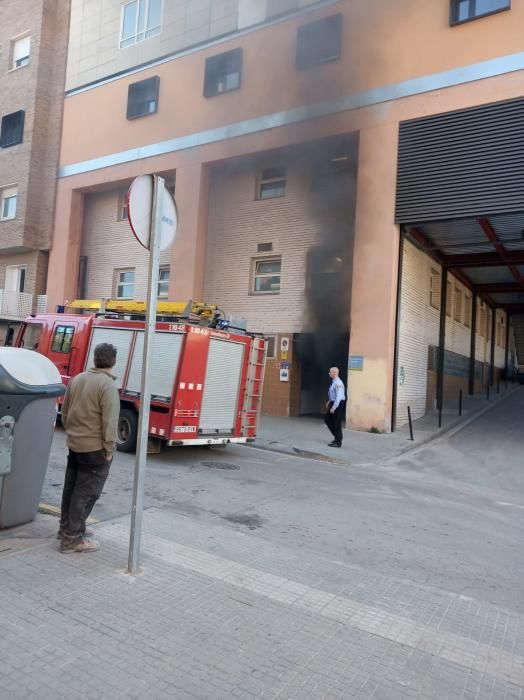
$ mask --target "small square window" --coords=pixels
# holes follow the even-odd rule
[[[254,260],[253,271],[252,294],[279,294],[281,285],[281,258],[267,259]]]
[[[158,293],[158,297],[164,299],[168,297],[169,284],[170,278],[170,267],[161,267],[159,271]]]
[[[116,299],[133,299],[134,295],[135,279],[135,269],[130,269],[126,270],[116,270]]]
[[[0,190],[0,221],[3,221],[15,219],[17,208],[17,187],[11,187]]]
[[[30,61],[31,45],[31,36],[26,36],[12,41],[11,58],[11,69],[14,70],[28,65]]]
[[[158,75],[129,85],[128,92],[127,115],[127,119],[131,120],[156,113],[158,110],[159,88],[160,79]]]
[[[511,9],[511,0],[451,0],[451,12],[450,25],[458,24],[503,11]]]
[[[261,200],[266,199],[282,197],[286,195],[286,168],[279,166],[262,169],[259,176],[257,198]]]
[[[342,35],[342,15],[338,14],[301,26],[298,30],[296,60],[296,70],[301,71],[306,71],[322,64],[340,59],[341,55]]]
[[[235,49],[206,59],[205,67],[204,94],[206,98],[212,97],[227,92],[239,89],[241,85],[242,62],[243,54],[242,49]]]
[[[2,117],[0,133],[0,147],[5,148],[19,144],[23,142],[25,116],[25,112],[23,110],[6,115]]]

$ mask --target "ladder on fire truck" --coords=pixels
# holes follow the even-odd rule
[[[68,309],[78,311],[87,311],[98,315],[113,314],[145,315],[147,310],[146,303],[142,301],[113,299],[99,299],[97,300],[75,300],[64,305]],[[195,317],[212,320],[219,311],[216,305],[192,301],[184,302],[157,301],[157,315],[188,319]]]
[[[262,396],[262,390],[264,382],[266,359],[266,342],[264,338],[260,337],[253,337],[253,348],[248,367],[246,386],[246,396],[245,407],[243,412],[242,429],[244,434],[248,434],[249,429],[257,430],[257,424],[261,406]]]

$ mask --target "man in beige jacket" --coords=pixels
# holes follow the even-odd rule
[[[95,552],[100,546],[86,529],[86,521],[100,496],[108,476],[116,445],[120,402],[118,391],[111,373],[116,361],[117,348],[104,342],[96,347],[94,353],[94,368],[75,377],[68,384],[61,412],[62,423],[67,435],[69,452],[62,499],[60,526],[58,535],[61,540],[61,552]]]

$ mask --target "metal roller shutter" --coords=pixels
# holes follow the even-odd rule
[[[204,388],[200,420],[200,432],[205,433],[232,433],[234,428],[242,368],[244,348],[243,344],[212,338],[210,343]]]
[[[151,371],[151,396],[165,400],[170,400],[178,367],[184,334],[179,333],[155,332],[154,347]],[[141,378],[143,359],[144,332],[140,330],[137,334],[126,390],[139,395],[141,389]]]
[[[103,328],[94,328],[92,334],[88,357],[86,363],[86,370],[94,366],[93,358],[95,347],[101,343],[109,343],[116,347],[117,353],[116,364],[111,373],[117,377],[116,384],[117,388],[121,389],[125,372],[127,365],[133,332],[132,330]]]
[[[405,224],[469,216],[520,211],[524,210],[524,99],[517,99],[424,118],[401,123],[400,129],[396,207],[396,222]]]

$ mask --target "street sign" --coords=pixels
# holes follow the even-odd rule
[[[148,250],[152,250],[151,239],[152,213],[153,209],[155,184],[155,175],[141,175],[134,180],[128,192],[128,202],[129,222],[134,235],[139,243]],[[166,251],[172,244],[175,237],[178,220],[178,215],[174,198],[169,189],[165,188],[161,204],[159,237],[160,241],[160,251]]]
[[[133,575],[139,570],[140,558],[145,475],[148,442],[151,393],[151,370],[156,324],[160,255],[161,250],[167,249],[172,243],[176,234],[177,218],[176,206],[173,196],[165,187],[164,179],[154,174],[138,177],[132,184],[128,195],[129,221],[134,234],[143,247],[150,251],[149,259],[148,288],[141,384],[141,399],[139,415],[134,477],[128,564],[128,572]]]

